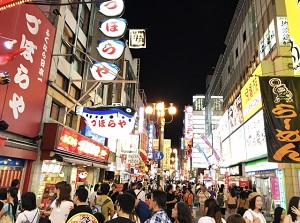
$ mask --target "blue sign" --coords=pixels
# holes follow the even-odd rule
[[[17,158],[6,157],[0,156],[0,165],[9,166],[15,166],[24,167],[25,161],[25,160]]]
[[[155,159],[160,160],[164,158],[164,156],[163,152],[159,151],[157,151],[156,153],[155,151],[154,157]]]

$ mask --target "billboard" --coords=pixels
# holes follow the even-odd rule
[[[191,106],[185,106],[185,138],[188,139],[192,139],[193,137],[193,107]]]
[[[241,99],[241,95],[238,95],[236,99],[235,99],[233,103],[228,109],[229,127],[229,129],[230,133],[234,132],[237,128],[243,124],[242,104]]]
[[[221,118],[220,117],[219,124],[219,128],[221,141],[225,141],[223,140],[229,136],[229,125],[228,114],[228,110],[226,110]]]
[[[299,133],[300,127],[299,102],[300,77],[281,77],[260,77],[261,90],[263,101],[263,111],[268,151],[268,160],[272,162],[278,162],[289,163],[300,162],[300,156],[299,147],[300,137]]]
[[[43,112],[51,59],[55,30],[53,26],[37,6],[30,4],[23,4],[0,12],[0,20],[3,21],[0,27],[1,36],[8,37],[17,41],[11,50],[9,49],[1,48],[2,54],[7,54],[20,48],[25,48],[25,51],[19,55],[12,61],[0,68],[7,71],[11,74],[11,82],[7,85],[0,86],[0,94],[3,100],[0,100],[1,114],[2,119],[9,124],[7,131],[30,137],[38,136]]]
[[[262,107],[261,96],[259,81],[258,77],[256,76],[251,76],[247,82],[241,90],[241,99],[242,103],[243,117],[245,123],[251,116],[252,116]],[[261,71],[261,65],[259,65],[254,72],[256,73],[257,72]]]

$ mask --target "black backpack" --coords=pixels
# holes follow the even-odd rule
[[[220,207],[223,207],[224,205],[224,194],[222,193],[218,193],[217,196],[217,201]]]

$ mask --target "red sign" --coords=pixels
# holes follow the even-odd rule
[[[49,21],[37,6],[29,4],[24,4],[0,12],[0,21],[6,21],[1,23],[0,30],[0,35],[17,41],[11,50],[4,48],[3,44],[7,39],[0,38],[0,54],[7,54],[21,48],[25,48],[25,51],[16,56],[13,60],[2,66],[0,70],[5,70],[9,72],[11,76],[11,82],[7,85],[0,86],[0,92],[1,98],[0,103],[2,119],[9,124],[7,131],[30,137],[34,137],[39,134],[41,119],[42,117],[49,73],[55,29]]]
[[[87,156],[87,157],[102,161],[107,161],[109,153],[109,149],[103,145],[99,143],[77,133],[72,130],[65,128],[64,128],[61,135],[58,146],[58,149],[66,151],[77,154],[81,156]]]

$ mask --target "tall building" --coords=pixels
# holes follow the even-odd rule
[[[276,98],[276,87],[282,84],[291,94],[292,90],[286,81],[299,81],[291,78],[298,76],[297,55],[293,55],[298,50],[298,35],[296,31],[297,27],[295,20],[299,9],[296,2],[281,0],[276,1],[266,0],[240,0],[238,4],[225,40],[226,48],[224,53],[220,56],[206,94],[206,133],[209,137],[213,133],[211,113],[213,103],[212,96],[218,95],[223,97],[223,109],[224,113],[219,123],[218,128],[221,145],[221,165],[227,168],[227,183],[231,184],[255,186],[261,194],[267,197],[272,197],[276,204],[286,207],[286,202],[294,195],[299,194],[299,186],[298,171],[300,166],[296,160],[291,158],[287,155],[280,158],[274,155],[284,144],[272,130],[277,125],[271,122],[277,118],[272,113],[272,108],[278,108],[278,102],[285,103],[292,103]],[[285,128],[280,121],[276,128]],[[273,96],[275,104],[271,104]],[[266,118],[271,113],[270,119]]]

